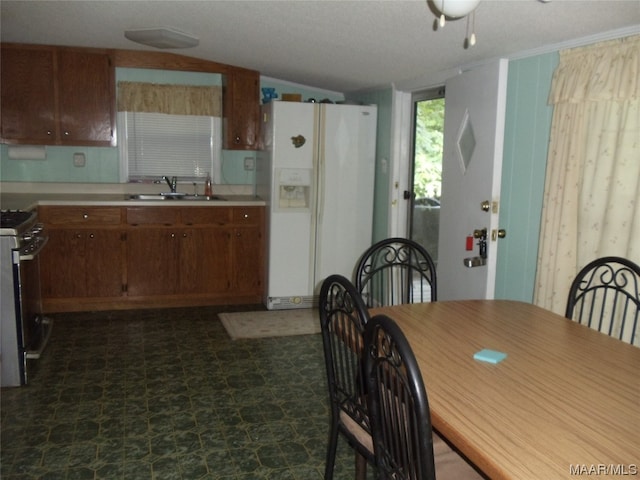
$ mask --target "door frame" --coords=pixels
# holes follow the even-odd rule
[[[388,237],[406,237],[408,233],[408,209],[406,205],[407,200],[403,199],[403,192],[409,189],[409,175],[406,174],[412,154],[411,138],[412,120],[411,116],[412,108],[412,92],[404,92],[393,89],[392,100],[392,154],[391,165],[392,171],[389,177],[389,204]]]

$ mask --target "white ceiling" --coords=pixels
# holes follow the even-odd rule
[[[502,56],[512,58],[574,44],[576,39],[583,43],[640,32],[640,0],[554,0],[544,3],[538,0],[483,0],[476,11],[475,25],[477,45],[467,50],[463,47],[467,26],[467,19],[449,21],[443,29],[434,29],[436,18],[426,0],[340,1],[336,0],[258,1],[235,0],[229,1],[63,1],[1,0],[1,41],[129,49],[151,49],[126,40],[122,32],[132,28],[167,26],[195,35],[201,40],[198,47],[173,52],[261,71],[261,75],[337,92],[346,92],[431,78],[443,72]]]

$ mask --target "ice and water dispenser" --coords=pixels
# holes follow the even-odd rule
[[[309,210],[311,206],[311,193],[312,169],[279,169],[277,177],[277,188],[276,192],[277,198],[277,208],[283,210],[292,209],[299,210]]]

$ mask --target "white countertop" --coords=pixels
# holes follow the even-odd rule
[[[264,206],[266,202],[251,193],[252,186],[245,185],[235,186],[225,185],[219,185],[214,194],[221,197],[225,200],[145,200],[129,199],[132,194],[149,194],[160,193],[162,187],[157,185],[121,184],[38,184],[39,188],[34,188],[34,184],[26,183],[1,183],[0,204],[1,209],[16,209],[29,210],[41,205],[54,205],[123,206],[178,206],[182,207],[195,206]]]

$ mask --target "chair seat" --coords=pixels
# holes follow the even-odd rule
[[[437,433],[433,431],[433,443],[434,457],[436,476],[437,480],[468,480],[481,479],[485,478],[475,470],[463,457],[450,447],[448,443]]]
[[[374,449],[373,448],[373,441],[371,435],[364,428],[345,412],[341,410],[340,415],[340,420],[346,430],[348,430],[351,435],[353,435],[360,444],[367,449],[369,453],[373,456]]]

